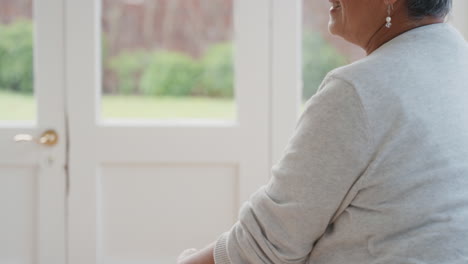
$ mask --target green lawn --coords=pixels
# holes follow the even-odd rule
[[[31,120],[35,119],[35,110],[36,106],[35,101],[32,96],[25,95],[2,91],[0,89],[0,120],[5,120],[9,121],[14,120],[20,120],[22,121],[27,120]]]
[[[231,120],[235,119],[235,103],[233,99],[224,99],[188,97],[158,97],[136,96],[126,96],[119,95],[115,96],[103,96],[102,110],[104,118],[153,118],[158,119],[181,118],[199,118],[222,119],[227,119]]]
[[[224,119],[233,120],[235,117],[235,105],[234,100],[230,99],[196,98],[163,97],[125,96],[103,96],[102,110],[104,118],[151,118],[158,119],[181,118],[197,118]],[[0,91],[0,120],[33,120],[35,116],[35,102],[32,96],[22,95],[4,91]]]
[[[108,95],[103,97],[102,111],[104,119],[116,119],[120,118],[127,119],[137,118],[152,119],[193,118],[235,120],[235,103],[233,99],[226,99],[178,97],[154,97],[136,96]],[[34,119],[36,106],[33,96],[1,91],[0,89],[0,120],[4,120],[8,121],[15,120],[25,121]],[[304,103],[301,108],[304,109]]]

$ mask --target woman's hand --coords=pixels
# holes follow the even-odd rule
[[[197,250],[193,248],[192,249],[188,249],[182,252],[178,258],[177,260],[177,264],[212,264],[216,263],[214,261],[213,254],[215,243],[213,243],[201,250]]]
[[[177,259],[177,264],[182,264],[184,263],[184,259],[185,259],[190,256],[196,253],[198,250],[194,248],[189,248],[191,249],[187,249],[182,252]]]

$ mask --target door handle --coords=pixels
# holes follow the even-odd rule
[[[57,144],[58,140],[58,136],[56,132],[53,130],[47,130],[38,138],[33,137],[32,135],[26,134],[19,134],[15,136],[14,137],[14,141],[17,142],[34,142],[38,144],[46,146],[51,147]]]

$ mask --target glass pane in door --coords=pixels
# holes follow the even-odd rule
[[[302,97],[303,105],[311,96],[315,94],[320,84],[327,73],[336,68],[345,65],[363,57],[365,55],[364,51],[360,48],[347,42],[340,38],[332,35],[328,31],[328,27],[330,3],[327,1],[305,0],[303,2],[303,88]]]
[[[233,120],[235,116],[233,55],[232,33],[233,29],[232,16],[233,11],[232,0],[221,1],[199,0],[102,0],[102,42],[103,66],[101,116],[105,119],[212,119]]]
[[[36,115],[36,105],[33,93],[34,88],[33,63],[34,58],[33,45],[33,7],[32,0],[2,0],[0,3],[0,122],[5,121],[34,120]]]

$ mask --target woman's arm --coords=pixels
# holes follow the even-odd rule
[[[257,190],[241,208],[238,221],[229,232],[221,236],[216,243],[187,259],[183,264],[200,263],[213,263],[213,257],[218,264],[261,263],[294,263],[299,264],[306,263],[315,243],[323,234],[339,209],[348,205],[343,204],[350,189],[365,171],[372,158],[373,141],[365,110],[358,93],[350,83],[334,77],[330,77],[325,80],[318,93],[308,101],[307,106],[298,122],[295,132],[289,142],[279,163],[272,168],[272,176],[268,184]]]

